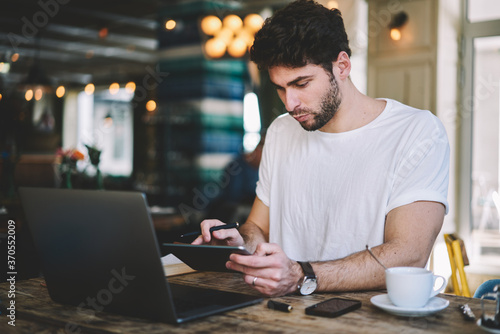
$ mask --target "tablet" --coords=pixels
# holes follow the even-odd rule
[[[186,264],[193,269],[201,271],[232,272],[235,272],[226,268],[226,263],[229,259],[230,254],[235,253],[246,255],[252,255],[242,246],[228,246],[206,245],[201,245],[165,243],[163,245],[165,251],[171,253]]]

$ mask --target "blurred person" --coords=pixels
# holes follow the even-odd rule
[[[212,219],[218,219],[222,221],[240,221],[247,217],[256,195],[255,190],[258,179],[258,174],[265,138],[265,134],[261,134],[261,139],[253,151],[240,154],[225,167],[224,175],[229,175],[228,183],[222,188],[220,194],[209,203],[206,217]]]

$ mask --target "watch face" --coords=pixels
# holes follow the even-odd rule
[[[317,284],[316,279],[306,278],[300,288],[300,293],[303,295],[308,295],[312,293],[316,290]]]

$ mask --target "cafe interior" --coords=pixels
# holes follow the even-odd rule
[[[145,194],[159,242],[173,242],[180,233],[195,230],[202,219],[216,218],[226,221],[245,221],[253,200],[259,160],[266,129],[277,116],[286,112],[267,76],[249,61],[248,50],[263,21],[291,1],[283,0],[43,0],[37,1],[18,0],[0,4],[0,234],[5,241],[8,220],[16,220],[17,228],[18,279],[35,277],[41,272],[18,195],[18,187],[32,187],[137,191]],[[339,8],[343,16],[352,49],[351,79],[358,89],[369,96],[393,98],[411,106],[432,111],[445,125],[450,144],[450,179],[448,197],[450,208],[428,264],[433,271],[450,279],[447,292],[460,294],[466,284],[472,293],[484,280],[500,277],[500,2],[493,0],[320,0],[327,8]],[[249,160],[248,171],[232,194],[226,194],[231,176],[226,166],[236,159]],[[462,241],[461,251],[466,253],[465,276],[455,272],[453,241]],[[451,277],[458,277],[462,288],[453,286]]]

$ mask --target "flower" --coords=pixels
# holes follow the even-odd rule
[[[73,162],[75,163],[75,165],[78,160],[83,160],[85,157],[83,153],[76,149],[72,149],[64,150],[60,147],[57,151],[57,156],[58,156],[62,159],[61,163],[68,163]]]
[[[77,174],[77,170],[76,165],[78,160],[83,160],[85,157],[83,153],[76,149],[72,149],[64,150],[61,148],[59,148],[56,153],[60,160],[59,172],[64,181],[62,184],[63,187],[68,188],[72,188],[71,175],[73,174]]]

